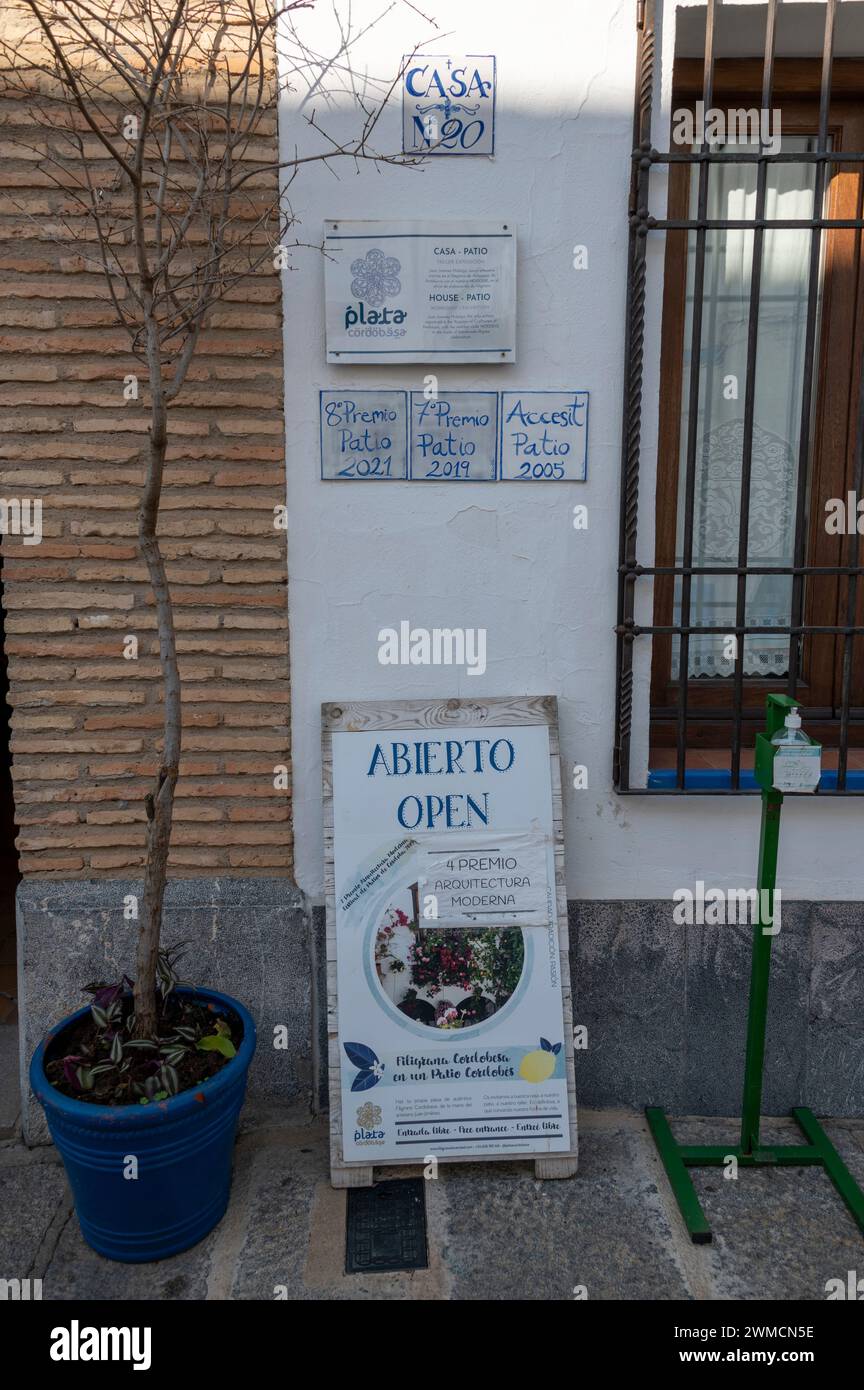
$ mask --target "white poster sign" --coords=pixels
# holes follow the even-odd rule
[[[460,1156],[572,1155],[575,1144],[568,1099],[569,995],[565,1022],[556,904],[555,846],[549,727],[542,724],[484,724],[475,728],[364,728],[352,717],[353,730],[332,732],[333,921],[338,1007],[338,1064],[342,1163],[418,1162]]]
[[[548,875],[549,838],[537,832],[514,832],[448,835],[443,844],[440,834],[419,834],[416,859],[420,922],[432,919],[446,926],[479,925],[492,921],[524,926],[549,926],[554,920],[553,900]]]
[[[442,56],[417,53],[403,58],[403,152],[418,155],[492,155],[494,151],[496,84],[496,63],[493,55]]]
[[[821,757],[822,749],[820,744],[800,745],[794,744],[777,748],[774,758],[773,769],[773,788],[786,792],[813,791],[818,787],[821,776]]]
[[[500,363],[516,360],[515,335],[516,238],[511,223],[482,221],[416,222],[348,221],[330,220],[325,227],[325,299],[327,359],[329,363],[413,363],[475,362]]]

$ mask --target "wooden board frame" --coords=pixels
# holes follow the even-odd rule
[[[322,759],[325,866],[327,1014],[329,1076],[331,1184],[334,1188],[371,1186],[374,1181],[374,1166],[363,1162],[345,1162],[342,1151],[342,1110],[341,1065],[338,1040],[332,735],[336,732],[367,732],[377,730],[452,730],[488,726],[546,726],[549,736],[554,846],[556,915],[560,963],[566,1079],[571,1143],[570,1152],[532,1155],[537,1179],[571,1178],[578,1168],[578,1141],[573,1042],[572,993],[569,958],[567,897],[564,864],[563,812],[556,696],[522,697],[494,697],[483,700],[462,699],[383,701],[333,701],[322,704]],[[447,1156],[446,1163],[518,1161],[523,1155],[501,1154]],[[415,1166],[423,1160],[383,1159],[376,1166]]]

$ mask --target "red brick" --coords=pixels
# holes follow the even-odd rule
[[[31,736],[21,738],[13,737],[12,744],[13,755],[38,753],[53,754],[94,753],[109,754],[136,753],[142,750],[142,741],[133,739],[85,739],[73,737],[62,739],[42,738]]]
[[[127,850],[118,850],[120,851],[97,852],[90,855],[90,866],[93,871],[112,871],[122,869],[136,869],[144,865],[144,851],[136,854]]]
[[[154,604],[137,548],[137,512],[149,418],[147,373],[115,319],[106,278],[93,269],[97,235],[74,196],[82,175],[75,165],[59,171],[61,184],[18,141],[61,149],[53,135],[34,126],[28,106],[6,98],[0,104],[0,152],[15,159],[0,173],[22,207],[0,213],[0,488],[9,496],[27,489],[44,499],[42,544],[30,549],[18,537],[4,540],[7,655],[10,659],[14,784],[24,873],[42,878],[125,876],[140,873],[144,858],[144,795],[151,787],[164,727]],[[172,585],[182,674],[185,739],[169,867],[172,875],[290,875],[290,799],[272,787],[273,766],[288,761],[289,717],[285,535],[273,527],[274,509],[285,501],[280,277],[270,269],[267,228],[255,224],[271,203],[275,176],[269,168],[249,183],[250,195],[233,205],[237,221],[266,256],[260,274],[240,280],[213,310],[172,415],[159,531]],[[96,175],[112,169],[80,113],[66,111],[61,122],[79,131]],[[246,153],[251,165],[274,159],[276,114],[266,116]],[[138,661],[123,660],[123,638],[130,633],[139,638]],[[124,401],[124,376],[139,377],[139,399]],[[120,220],[130,212],[129,197],[120,190],[111,205]],[[113,139],[117,129],[109,111],[91,113]],[[121,264],[134,270],[131,247],[117,245]],[[189,244],[204,247],[203,230],[192,226]],[[177,185],[188,186],[190,175],[178,164]],[[214,115],[212,151],[222,138]]]
[[[277,868],[286,873],[290,872],[291,858],[289,847],[290,841],[286,841],[285,846],[278,850],[252,849],[230,849],[228,857],[230,867]]]
[[[23,875],[31,874],[35,877],[41,877],[50,872],[61,873],[76,872],[84,868],[84,860],[78,856],[53,857],[37,855],[24,854],[19,857],[19,867]]]

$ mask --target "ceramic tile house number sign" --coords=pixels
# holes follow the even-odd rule
[[[418,155],[493,155],[494,149],[496,82],[496,65],[494,55],[447,56],[423,54],[413,54],[403,58],[403,152]]]
[[[502,391],[501,408],[501,478],[505,481],[585,481],[587,476],[588,391]]]
[[[403,390],[321,390],[320,395],[320,447],[322,479],[382,481],[407,478],[407,425],[406,394]]]
[[[328,364],[424,363],[515,362],[516,237],[511,223],[478,221],[331,221],[325,224],[325,297],[326,353]]]
[[[368,702],[324,706],[324,745],[331,1113],[331,1169],[334,1185],[366,1185],[376,1164],[533,1157],[540,1176],[568,1176],[575,1171],[576,1131],[566,919],[555,700],[540,697],[516,700]]]
[[[422,392],[411,392],[410,475],[412,479],[426,481],[495,481],[498,437],[498,392],[459,391],[428,397]]]
[[[326,480],[373,481],[403,480],[447,482],[498,481],[556,482],[586,482],[589,392],[540,390],[501,392],[476,390],[436,392],[344,388],[320,391],[321,477]]]

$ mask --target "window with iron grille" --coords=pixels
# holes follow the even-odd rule
[[[618,605],[615,786],[623,794],[754,793],[753,746],[769,690],[787,693],[799,701],[806,729],[825,745],[821,794],[864,795],[864,592],[861,537],[864,532],[864,8],[860,0],[829,0],[825,3],[706,4],[677,9],[647,0],[639,6],[639,42],[630,215]],[[654,528],[639,477],[648,457],[650,331],[660,321]],[[660,149],[654,108],[660,85],[658,27],[676,33],[671,89],[661,97],[670,120]]]

